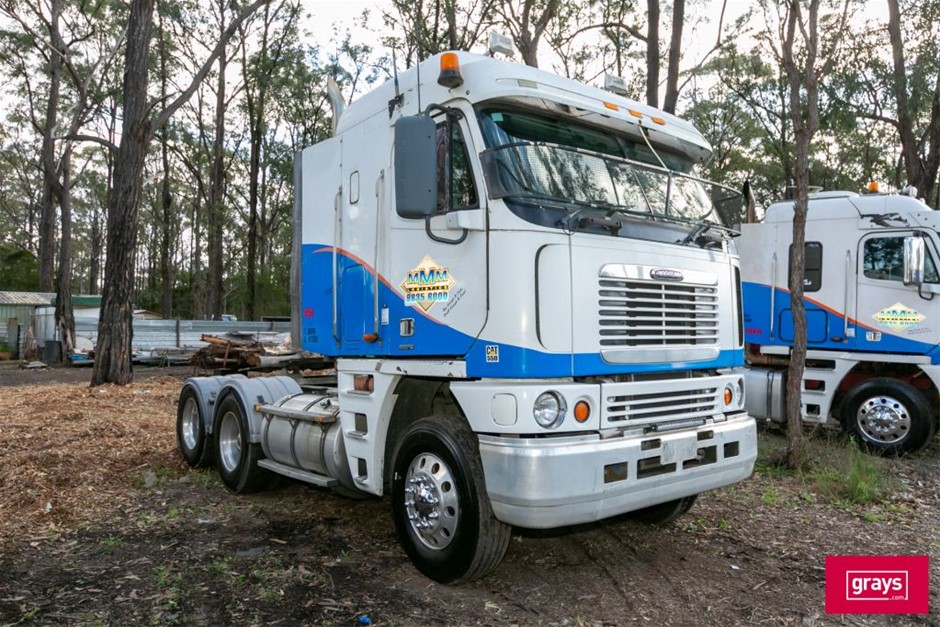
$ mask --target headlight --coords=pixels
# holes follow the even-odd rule
[[[556,427],[563,421],[567,408],[564,398],[559,393],[552,391],[541,393],[536,400],[533,407],[533,415],[537,423],[544,428],[549,429]]]

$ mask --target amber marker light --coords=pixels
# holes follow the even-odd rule
[[[605,101],[603,101],[603,104],[605,108],[615,111],[619,111],[619,106],[613,103]]]
[[[643,118],[643,114],[642,113],[635,110],[629,109],[628,110],[629,114],[634,117],[641,119]]]
[[[733,399],[733,393],[730,387],[726,387],[724,390],[723,399],[725,406],[731,406]]]
[[[457,54],[453,52],[443,53],[440,59],[440,72],[438,82],[441,85],[452,89],[461,86],[464,82],[460,72],[459,60]]]
[[[659,125],[665,125],[666,123],[664,119],[659,117],[653,117],[651,118],[653,122]]]
[[[577,422],[584,423],[589,418],[590,414],[590,407],[587,402],[582,400],[577,402],[574,407],[573,415]]]
[[[353,378],[353,390],[361,392],[374,392],[374,376],[357,374]]]

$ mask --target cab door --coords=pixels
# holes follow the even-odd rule
[[[927,352],[934,344],[933,340],[940,329],[937,318],[940,309],[935,302],[921,296],[917,287],[903,284],[904,259],[904,238],[913,235],[913,231],[893,231],[869,234],[860,240],[858,255],[858,282],[856,312],[857,327],[856,350],[871,352],[893,352],[917,354]],[[925,283],[932,287],[940,284],[940,276],[937,271],[937,251],[930,241],[925,260]]]
[[[392,209],[389,213],[388,269],[387,288],[382,315],[390,354],[402,356],[418,355],[465,356],[485,324],[487,314],[488,274],[486,205],[478,154],[468,121],[474,119],[471,109],[467,114],[453,108],[435,116],[438,175],[437,184],[437,213],[428,220],[402,218]],[[388,183],[393,184],[395,177],[390,175]]]
[[[382,223],[381,196],[378,192],[384,176],[383,163],[375,154],[368,137],[369,125],[362,124],[343,133],[341,141],[341,189],[335,200],[335,212],[333,228],[336,241],[333,264],[336,289],[334,307],[334,339],[338,343],[340,354],[349,356],[383,355],[388,347],[380,340],[379,325],[379,298],[378,292],[380,264],[377,260],[381,235],[377,230]]]

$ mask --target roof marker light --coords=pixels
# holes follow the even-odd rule
[[[629,114],[637,118],[641,119],[643,118],[643,114],[637,111],[632,109],[628,109]]]
[[[664,119],[659,117],[653,117],[651,118],[653,122],[659,125],[665,125],[666,123]]]
[[[610,102],[604,101],[603,104],[606,108],[615,111],[619,111],[619,106],[615,104]]]
[[[437,82],[441,85],[451,89],[461,86],[464,82],[460,73],[459,60],[457,54],[453,52],[446,52],[440,58],[440,73]]]

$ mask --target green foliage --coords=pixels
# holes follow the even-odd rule
[[[848,500],[853,503],[868,503],[882,500],[886,493],[885,478],[875,459],[861,451],[856,442],[852,439],[848,465],[848,469],[844,489]]]
[[[835,453],[826,457],[825,463],[817,463],[805,474],[805,479],[816,491],[833,501],[851,505],[857,505],[883,502],[894,487],[879,465],[880,460],[863,452],[853,439],[841,447],[836,447],[834,443],[828,443]]]
[[[0,290],[17,291],[37,291],[40,287],[38,261],[32,253],[9,245],[0,243]]]

